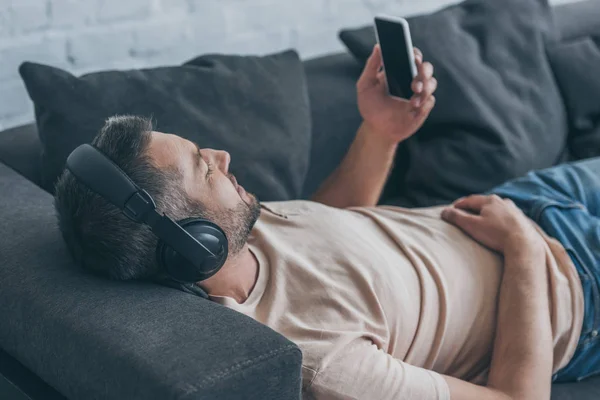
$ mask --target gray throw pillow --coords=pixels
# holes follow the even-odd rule
[[[409,160],[398,160],[398,165],[405,166],[404,170],[395,170],[387,185],[388,196],[396,194],[398,204],[409,206],[428,206],[450,202],[461,196],[485,191],[509,179],[523,175],[530,170],[548,167],[560,161],[567,137],[567,127],[564,107],[545,53],[545,44],[553,35],[551,10],[546,0],[469,0],[434,13],[408,18],[414,44],[422,50],[426,60],[433,63],[439,84],[436,107],[422,129],[401,147]],[[341,31],[340,38],[360,62],[364,63],[376,42],[372,26],[359,29]]]
[[[574,158],[581,159],[600,156],[600,35],[596,37],[586,37],[568,42],[555,44],[548,47],[548,55],[566,105],[570,127],[570,131],[568,143],[570,152]]]
[[[207,55],[196,58],[182,65],[148,69],[121,71],[104,71],[78,77],[58,68],[26,62],[19,69],[30,96],[34,103],[39,134],[43,148],[42,163],[43,187],[51,192],[57,178],[62,171],[68,154],[81,143],[90,143],[108,117],[117,114],[130,114],[150,117],[156,122],[156,130],[177,134],[195,142],[201,146],[230,151],[232,158],[230,169],[244,187],[264,201],[293,199],[300,196],[308,167],[311,135],[311,117],[303,67],[296,51],[288,51],[263,57],[251,56]]]

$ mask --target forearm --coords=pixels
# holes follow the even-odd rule
[[[355,138],[347,154],[340,165],[322,185],[311,200],[331,206],[341,208],[356,206],[376,206],[392,166],[397,145],[386,137],[370,131],[367,125],[363,123],[359,129]]]
[[[488,386],[508,395],[512,399],[534,400],[550,398],[550,391],[553,356],[553,348],[549,310],[547,272],[543,248],[539,247],[535,249],[522,245],[518,248],[512,247],[505,252],[505,266],[500,291],[497,322],[497,329],[488,381]]]

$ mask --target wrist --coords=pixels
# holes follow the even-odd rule
[[[514,233],[508,236],[504,248],[504,258],[541,258],[545,257],[545,247],[542,238],[536,233]]]
[[[377,128],[364,120],[358,132],[358,135],[363,137],[363,141],[373,144],[381,149],[395,151],[399,143],[399,141],[395,138],[393,134],[389,133]]]

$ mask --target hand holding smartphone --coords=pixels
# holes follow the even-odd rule
[[[384,137],[392,143],[398,143],[408,138],[418,131],[428,117],[435,105],[436,100],[434,94],[437,88],[437,79],[433,76],[434,68],[430,62],[424,62],[422,53],[413,47],[407,22],[400,18],[379,16],[375,21],[378,44],[374,48],[366,63],[360,78],[357,83],[357,93],[358,107],[364,123],[375,137]]]
[[[379,15],[375,19],[375,31],[378,43],[380,44],[388,90],[390,96],[406,99],[410,99],[413,94],[411,87],[413,80],[417,75],[417,70],[411,35],[407,20],[403,18]]]

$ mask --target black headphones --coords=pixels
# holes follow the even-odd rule
[[[138,187],[124,171],[109,158],[92,145],[84,144],[76,148],[67,158],[66,167],[80,182],[118,208],[132,221],[148,225],[159,239],[156,250],[156,260],[174,282],[160,282],[207,298],[207,294],[195,284],[216,274],[225,263],[228,253],[228,240],[223,230],[213,222],[200,218],[189,218],[176,222],[164,214],[160,215],[156,210],[156,205],[152,197],[144,190]]]

